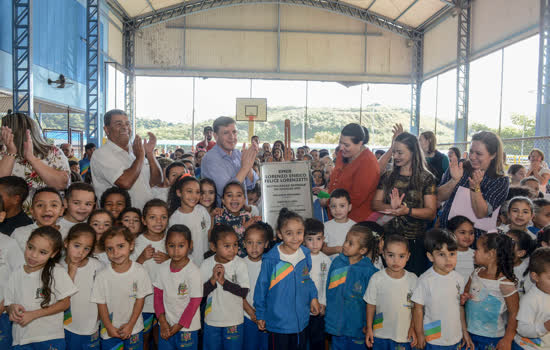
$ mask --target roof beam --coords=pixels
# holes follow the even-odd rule
[[[402,24],[396,23],[391,19],[371,12],[365,9],[334,0],[243,0],[192,0],[167,8],[132,18],[128,20],[127,24],[136,29],[144,28],[188,15],[224,7],[255,4],[280,4],[302,6],[316,8],[350,17],[375,26],[409,39],[419,40],[421,33],[417,30],[413,28]]]
[[[115,14],[121,21],[127,20],[131,17],[129,15],[121,4],[116,0],[106,0],[106,2],[108,6]]]
[[[396,17],[393,21],[395,22],[410,10],[419,0],[414,0],[411,4]]]
[[[147,3],[154,13],[155,11],[156,13],[156,10],[153,6],[150,0],[146,0]]]

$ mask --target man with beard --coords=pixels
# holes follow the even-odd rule
[[[204,149],[208,152],[211,149],[216,145],[216,142],[212,140],[213,132],[213,130],[211,126],[206,126],[203,131],[204,136],[204,140],[200,142],[196,145],[197,149]]]

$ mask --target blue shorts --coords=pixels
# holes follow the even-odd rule
[[[49,340],[41,342],[25,344],[26,345],[19,345],[13,346],[12,350],[65,350],[66,348],[65,339],[52,339],[54,340]]]
[[[100,345],[99,330],[95,333],[91,335],[79,335],[75,333],[65,330],[65,340],[67,349],[74,350],[100,350]]]
[[[7,313],[2,313],[0,316],[0,349],[11,349],[12,343],[12,324]]]
[[[198,342],[199,338],[198,335],[198,331],[194,331],[190,332],[181,331],[166,340],[160,336],[160,326],[159,331],[158,350],[174,350],[184,348],[187,350],[198,350]]]
[[[242,350],[244,341],[243,333],[243,324],[227,327],[218,327],[210,326],[206,323],[204,324],[203,339],[203,350]]]
[[[424,350],[459,350],[461,346],[461,342],[456,343],[458,344],[446,346],[442,345],[435,345],[428,343],[426,343]]]
[[[331,350],[366,350],[365,338],[353,338],[346,336],[336,336],[332,335],[332,345]]]
[[[111,338],[106,340],[102,339],[101,342],[101,350],[117,350],[121,349],[128,350],[143,350],[143,333],[139,331],[139,333],[131,335],[129,339],[123,340],[119,338]]]
[[[469,332],[471,338],[473,343],[476,350],[484,350],[495,349],[497,344],[502,338],[500,337],[495,338],[491,337],[487,337],[474,334]]]
[[[387,339],[374,337],[373,350],[411,350],[411,346],[410,343],[399,343],[391,339]]]
[[[268,350],[268,333],[259,330],[256,323],[255,323],[246,317],[244,319],[244,339],[245,337],[244,346],[245,350]]]
[[[157,324],[157,320],[155,314],[153,313],[142,313],[143,321],[144,325],[143,334],[144,335],[148,334],[153,328],[153,326]]]

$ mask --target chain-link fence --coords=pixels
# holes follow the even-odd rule
[[[74,129],[71,128],[69,131],[65,130],[47,129],[43,129],[43,133],[44,137],[49,143],[53,144],[58,147],[62,144],[66,143],[70,143],[73,147],[74,152],[74,156],[80,160],[83,156],[84,151],[83,148],[83,131]]]
[[[529,163],[528,156],[529,152],[534,148],[541,149],[546,156],[550,157],[550,137],[527,137],[523,138],[518,138],[502,139],[505,155],[506,153],[506,162],[508,165],[515,164],[523,164],[525,165]],[[437,149],[442,152],[451,147],[458,147],[463,152],[468,151],[470,142],[460,142],[458,143],[448,143],[438,144]]]

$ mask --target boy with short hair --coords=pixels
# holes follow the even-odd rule
[[[535,215],[532,220],[534,226],[529,226],[528,229],[530,232],[536,235],[542,229],[550,223],[550,200],[543,198],[539,198],[532,201],[535,207]]]
[[[89,184],[81,182],[75,182],[77,183],[72,183],[66,191],[63,202],[65,209],[64,216],[59,219],[57,223],[67,231],[73,226],[78,223],[86,222],[89,216],[94,209],[96,202],[96,198],[93,186]]]
[[[331,259],[335,258],[338,254],[342,252],[342,247],[348,231],[356,222],[347,217],[352,209],[351,199],[349,193],[343,189],[335,189],[331,194],[329,200],[329,208],[333,219],[325,223],[326,244],[323,248],[323,252],[331,257]]]
[[[32,219],[23,211],[23,203],[26,199],[29,193],[28,186],[24,179],[17,176],[6,176],[0,178],[0,197],[2,198],[4,205],[4,210],[6,213],[6,217],[4,221],[0,223],[0,232],[10,236],[16,228],[29,225],[33,223]]]
[[[539,248],[531,255],[529,265],[530,277],[534,281],[536,286],[531,288],[521,299],[518,313],[516,318],[518,322],[517,330],[512,347],[514,349],[521,348],[527,350],[549,349],[550,345],[550,248],[546,247]]]
[[[323,349],[325,341],[324,328],[325,330],[324,320],[324,316],[326,308],[326,285],[328,273],[331,263],[331,259],[321,251],[324,244],[324,225],[321,221],[314,219],[305,219],[304,244],[310,251],[312,262],[310,276],[314,283],[318,293],[318,299],[321,307],[319,315],[316,316],[310,315],[309,325],[306,329],[306,336],[310,349]]]
[[[532,199],[543,197],[542,193],[540,191],[540,181],[536,178],[532,176],[524,178],[520,181],[520,185],[528,187],[530,190],[530,196],[528,196]]]
[[[415,331],[417,335],[417,348],[431,350],[453,350],[458,348],[463,339],[469,348],[473,350],[473,344],[467,331],[464,314],[464,309],[461,305],[460,297],[464,290],[465,284],[464,277],[454,270],[457,262],[457,241],[447,230],[433,229],[426,233],[424,241],[427,257],[434,265],[419,277],[415,291],[412,297],[414,303],[413,314],[413,322]]]

